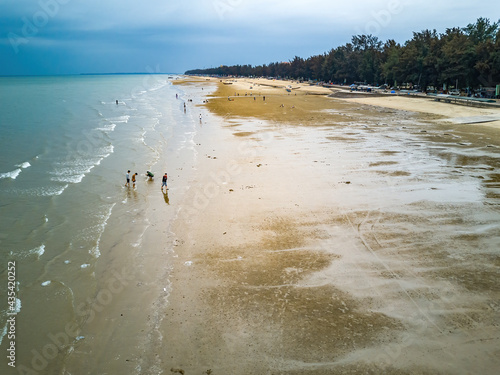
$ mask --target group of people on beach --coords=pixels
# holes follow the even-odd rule
[[[137,173],[132,174],[132,176],[130,176],[131,171],[129,169],[126,174],[126,181],[125,186],[131,187],[130,186],[130,181],[132,181],[133,187],[134,189],[135,187]],[[165,172],[162,178],[162,183],[161,188],[162,192],[164,186],[168,191],[167,183],[168,177],[167,172]],[[147,171],[145,175],[149,178],[150,181],[152,181],[154,177],[154,175],[151,171]]]

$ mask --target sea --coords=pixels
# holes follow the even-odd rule
[[[131,247],[140,248],[143,233],[150,224],[143,212],[149,205],[147,196],[153,189],[160,191],[161,179],[164,172],[182,171],[183,177],[192,170],[197,158],[195,139],[199,126],[198,111],[191,107],[190,98],[197,96],[196,89],[172,84],[180,77],[175,75],[147,74],[143,75],[93,75],[14,77],[0,77],[0,350],[0,374],[15,370],[7,356],[14,353],[15,365],[43,372],[52,356],[49,333],[64,331],[68,323],[78,323],[76,310],[79,302],[94,298],[98,287],[95,270],[104,254],[110,250],[110,245],[103,246],[102,238],[110,229],[109,222],[115,222],[113,236],[126,238]],[[170,177],[167,202],[172,212],[165,220],[175,220],[175,202],[180,200],[186,188],[175,187],[175,177]],[[125,187],[125,177],[128,170],[137,175],[137,187]],[[146,176],[148,170],[156,176],[151,182]]]

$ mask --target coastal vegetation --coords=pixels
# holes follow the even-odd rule
[[[413,33],[413,38],[401,44],[392,39],[382,42],[376,35],[353,35],[351,42],[333,49],[326,53],[305,58],[296,56],[289,62],[277,62],[256,66],[247,65],[221,66],[217,68],[188,70],[186,74],[229,76],[255,76],[276,77],[303,80],[311,80],[343,84],[347,83],[360,82],[378,85],[385,84],[397,86],[403,84],[415,88],[440,87],[444,84],[448,87],[467,88],[490,87],[500,83],[500,21],[491,23],[488,18],[479,18],[476,22],[463,27],[448,28],[444,33],[439,33],[435,30],[425,30]]]

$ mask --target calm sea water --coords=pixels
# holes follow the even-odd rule
[[[107,248],[102,248],[101,239],[113,215],[118,217],[134,212],[134,228],[145,228],[148,220],[137,213],[146,203],[147,190],[152,184],[144,175],[147,170],[153,171],[158,179],[153,183],[158,190],[162,173],[173,169],[179,158],[196,158],[193,139],[197,130],[197,113],[183,113],[183,103],[191,94],[172,84],[174,77],[163,75],[118,75],[114,76],[13,77],[0,78],[0,294],[0,348],[7,349],[7,278],[8,261],[16,264],[17,353],[29,361],[29,349],[43,343],[45,332],[59,332],[63,323],[74,319],[75,304],[93,293],[96,283],[93,269]],[[139,174],[137,190],[124,188],[125,174],[128,169]],[[131,241],[134,246],[140,246],[140,229]]]

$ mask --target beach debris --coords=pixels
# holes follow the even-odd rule
[[[234,190],[233,189],[229,189],[229,192],[233,192]]]
[[[187,266],[190,266],[194,263],[191,261],[187,261],[183,264]]]
[[[258,165],[257,163],[257,167],[261,167],[263,165],[259,163]]]
[[[42,282],[41,285],[42,286],[44,287],[50,285],[51,283],[51,282],[49,279],[48,281]]]
[[[173,373],[180,373],[182,375],[185,373],[183,369],[179,369],[171,368],[170,372],[171,371]]]

